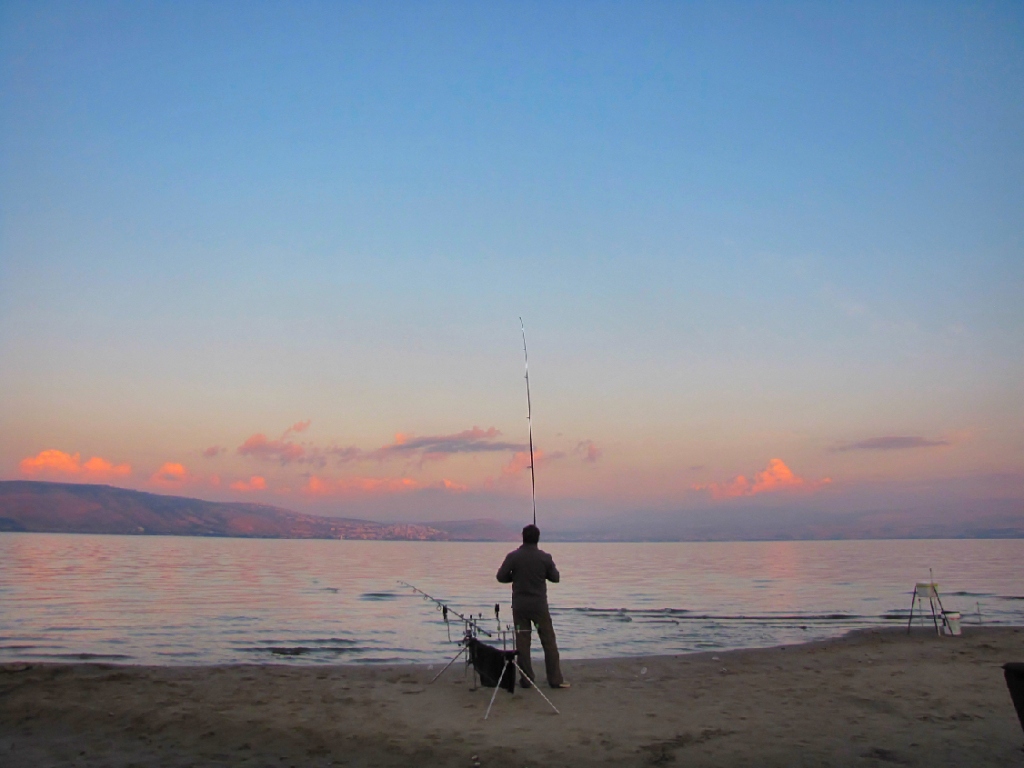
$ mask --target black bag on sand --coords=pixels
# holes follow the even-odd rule
[[[512,664],[516,655],[516,651],[502,651],[472,638],[468,642],[470,662],[479,674],[482,685],[486,687],[494,687],[499,686],[511,693],[514,692],[516,667]]]
[[[1005,679],[1019,720],[1024,730],[1024,663],[1020,662],[1015,663],[1007,663],[1003,665]]]

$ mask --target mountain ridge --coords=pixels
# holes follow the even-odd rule
[[[281,538],[434,541],[519,541],[519,526],[499,520],[482,518],[431,522],[385,522],[303,513],[271,505],[242,502],[216,502],[101,485],[14,480],[0,482],[0,532],[33,532]],[[993,499],[968,505],[958,502],[926,507],[896,506],[826,514],[804,507],[727,507],[679,512],[639,512],[627,518],[576,520],[574,524],[556,523],[545,526],[545,540],[569,542],[690,541],[759,541],[940,538],[1024,538],[1024,501],[1017,499]]]
[[[0,531],[113,534],[130,535],[177,535],[264,538],[360,539],[381,540],[451,540],[451,535],[437,527],[414,523],[385,523],[347,518],[336,518],[307,514],[269,505],[243,502],[213,502],[182,496],[166,495],[102,485],[19,481],[0,481]]]

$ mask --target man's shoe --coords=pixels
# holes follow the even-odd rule
[[[567,689],[571,687],[571,683],[564,681],[557,685],[552,685],[551,688],[554,689]]]

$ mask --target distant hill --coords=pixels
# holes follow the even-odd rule
[[[387,524],[368,521],[310,515],[262,504],[210,502],[186,497],[163,495],[123,489],[104,485],[72,484],[28,481],[0,481],[0,531],[211,536],[270,538],[411,540],[450,540],[452,535],[437,527],[415,524]]]
[[[490,518],[423,523],[387,523],[312,515],[263,504],[212,502],[186,497],[155,494],[107,486],[26,481],[0,481],[0,531],[173,535],[276,538],[460,541],[519,541],[520,527]],[[1024,538],[1024,502],[1012,498],[965,503],[952,500],[943,505],[830,513],[807,508],[771,507],[718,508],[683,512],[637,512],[631,515],[575,522],[572,527],[546,526],[545,541],[739,541],[932,538]]]

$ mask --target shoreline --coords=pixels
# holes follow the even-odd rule
[[[451,655],[431,661],[401,661],[367,659],[350,661],[294,661],[296,657],[289,653],[267,657],[263,660],[251,661],[174,662],[154,663],[134,660],[129,657],[83,653],[80,658],[70,654],[63,658],[55,657],[0,659],[0,675],[9,667],[29,666],[40,667],[100,666],[121,669],[162,669],[201,670],[241,668],[268,668],[306,670],[339,669],[411,670],[416,669],[436,671],[450,660]],[[862,634],[906,634],[906,616],[884,624],[850,628],[840,634],[772,645],[758,645],[701,650],[614,656],[580,657],[561,655],[562,664],[614,663],[650,659],[675,659],[739,653],[840,643]],[[963,631],[1024,630],[1024,624],[962,624]],[[914,623],[912,635],[935,633],[933,627]],[[539,641],[535,639],[533,651],[535,661],[543,659]],[[484,642],[494,645],[494,639],[483,637]],[[451,648],[453,655],[458,644],[453,641]],[[461,668],[458,662],[453,668]]]
[[[1002,663],[1024,660],[1024,627],[965,627],[962,637],[938,637],[922,628],[908,635],[900,628],[857,629],[839,638],[755,649],[563,661],[572,689],[544,692],[562,712],[556,716],[533,690],[499,691],[489,721],[482,720],[493,689],[471,690],[459,661],[434,684],[428,682],[441,666],[427,664],[302,666],[255,664],[186,667],[91,663],[8,663],[0,665],[0,762],[6,766],[249,765],[255,766],[410,765],[468,766],[649,765],[933,765],[1024,766],[1024,736],[1002,676]]]
[[[270,667],[284,669],[307,670],[334,669],[436,669],[440,661],[426,662],[359,661],[347,662],[295,664],[273,659],[262,662],[226,662],[182,664],[152,664],[106,658],[87,658],[70,660],[0,660],[0,674],[10,667],[26,666],[39,667],[97,666],[118,669],[187,669],[191,670]],[[690,651],[668,654],[644,654],[583,658],[561,657],[563,662],[575,665],[594,663],[615,663],[627,661],[692,658],[708,655],[721,655],[786,648],[802,648],[819,645],[832,645],[855,639],[861,635],[907,635],[906,624],[901,627],[890,624],[854,628],[833,637],[809,639],[805,641],[772,645]],[[1000,624],[960,624],[965,633],[1018,631],[1024,634],[1024,625]],[[937,636],[933,627],[915,623],[910,633],[911,638],[928,635]],[[535,661],[541,659],[541,650],[538,646],[533,648]]]

